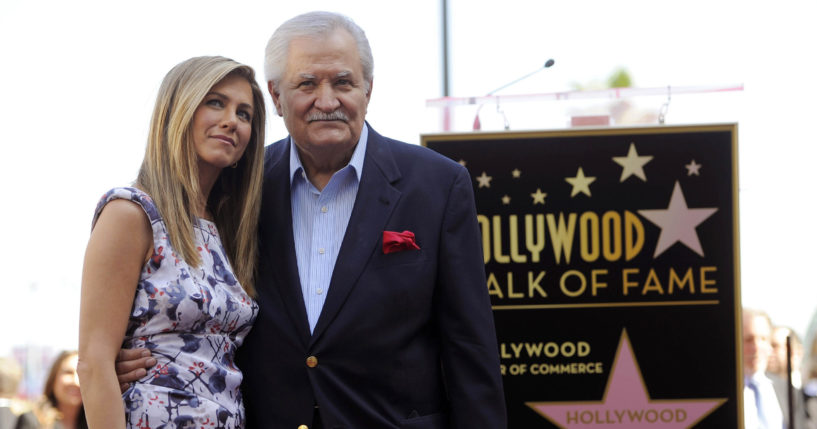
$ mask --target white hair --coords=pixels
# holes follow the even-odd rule
[[[356,42],[361,63],[366,92],[368,93],[373,76],[373,57],[369,43],[363,30],[348,17],[334,12],[316,11],[299,15],[283,23],[274,33],[268,42],[265,52],[265,77],[268,82],[272,82],[277,87],[286,67],[289,47],[292,40],[298,38],[319,38],[329,36],[335,29],[343,29],[349,32]]]
[[[18,363],[13,358],[0,357],[0,398],[12,398],[16,395],[19,384],[22,378],[22,371]]]

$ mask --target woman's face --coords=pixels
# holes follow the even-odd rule
[[[251,87],[247,80],[240,76],[228,76],[220,82],[213,86],[195,112],[192,125],[193,139],[199,162],[199,170],[218,172],[222,169],[235,163],[240,159],[249,142],[252,132],[253,101]]]
[[[63,361],[58,370],[54,385],[54,396],[56,397],[58,405],[67,405],[78,406],[82,404],[82,401],[77,373],[77,365],[78,355],[73,355]]]

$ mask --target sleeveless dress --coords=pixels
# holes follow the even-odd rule
[[[243,375],[234,363],[234,353],[249,332],[258,313],[258,305],[244,291],[233,274],[214,223],[200,218],[194,227],[195,245],[203,262],[195,269],[178,257],[169,241],[165,224],[149,195],[135,188],[116,188],[107,192],[98,204],[94,218],[94,223],[105,205],[113,199],[125,199],[139,204],[149,219],[153,233],[153,255],[143,267],[135,296],[122,348],[146,347],[159,362],[149,372],[122,395],[125,405],[127,428],[141,429],[202,428],[224,429],[243,428],[245,419],[240,387]]]

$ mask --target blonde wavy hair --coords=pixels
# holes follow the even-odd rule
[[[146,152],[135,185],[150,194],[167,227],[169,240],[182,259],[192,266],[202,264],[194,243],[195,203],[203,198],[198,179],[198,163],[192,136],[192,124],[194,113],[212,87],[228,76],[240,76],[247,80],[251,87],[253,99],[252,132],[249,143],[236,167],[223,169],[208,197],[207,209],[212,213],[230,263],[240,283],[250,296],[255,296],[254,273],[258,249],[256,231],[258,222],[263,172],[264,131],[266,122],[264,96],[257,83],[253,69],[227,58],[216,56],[190,58],[169,71],[161,84],[151,120]]]

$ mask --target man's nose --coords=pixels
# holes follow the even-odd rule
[[[317,89],[315,103],[315,107],[324,112],[334,112],[340,105],[340,103],[333,87],[328,84],[321,84]]]

